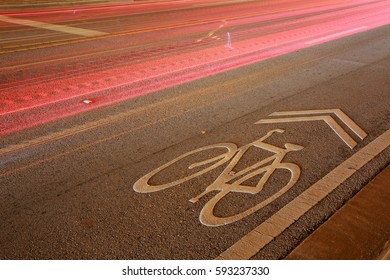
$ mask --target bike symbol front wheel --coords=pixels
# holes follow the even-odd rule
[[[300,176],[300,168],[298,165],[291,163],[280,163],[276,169],[283,169],[287,170],[291,172],[291,176],[289,182],[284,186],[277,192],[260,203],[246,210],[234,215],[224,217],[220,217],[214,214],[214,210],[216,206],[227,194],[232,193],[228,190],[225,190],[218,193],[206,203],[201,211],[199,218],[200,222],[205,225],[210,226],[220,226],[229,224],[235,222],[244,218],[252,214],[274,201],[289,190],[298,180]]]

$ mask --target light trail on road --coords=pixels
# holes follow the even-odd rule
[[[106,33],[99,36],[86,37],[18,25],[16,21],[5,22],[0,20],[0,35],[2,39],[0,45],[0,136],[44,123],[91,110],[213,75],[353,34],[389,24],[390,1],[353,0],[349,1],[324,0],[320,1],[284,1],[215,3],[210,1],[169,2],[128,5],[99,6],[76,9],[48,10],[1,14],[13,18],[74,27]]]

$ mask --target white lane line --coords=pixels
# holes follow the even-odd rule
[[[217,259],[249,259],[296,221],[320,201],[366,164],[388,147],[390,146],[390,129],[360,150],[334,169],[320,180],[313,185],[269,218],[246,235],[220,255]]]
[[[321,42],[326,41],[330,39],[336,38],[341,36],[357,32],[368,28],[368,26],[362,26],[352,29],[351,29],[341,32],[336,33],[326,36],[320,38],[305,42],[305,44],[310,45]]]
[[[67,26],[47,23],[35,21],[16,18],[0,15],[0,21],[11,23],[15,24],[28,26],[55,31],[72,34],[84,36],[88,37],[105,35],[108,33],[92,30],[86,29]]]

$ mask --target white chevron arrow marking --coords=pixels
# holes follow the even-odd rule
[[[356,141],[339,125],[331,115],[331,114],[335,114],[341,122],[345,124],[349,129],[361,139],[364,139],[368,134],[362,129],[340,109],[327,109],[323,110],[314,110],[298,111],[294,111],[274,112],[268,116],[298,116],[300,117],[288,117],[269,119],[262,119],[254,124],[273,123],[303,122],[312,121],[325,121],[340,138],[352,149],[357,145]],[[301,116],[302,115],[310,115],[308,116]],[[321,115],[326,114],[328,115]]]

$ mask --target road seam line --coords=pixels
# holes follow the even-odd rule
[[[249,259],[252,257],[290,226],[326,196],[340,185],[362,167],[378,155],[390,145],[390,129],[389,129],[338,166],[282,208],[277,212],[238,241],[225,251],[219,255],[216,259]],[[242,248],[247,248],[247,242],[256,248],[256,252],[250,250],[243,252]],[[291,216],[290,208],[296,210],[295,216]],[[265,237],[257,242],[259,233]],[[307,200],[305,196],[310,196],[312,200]]]

